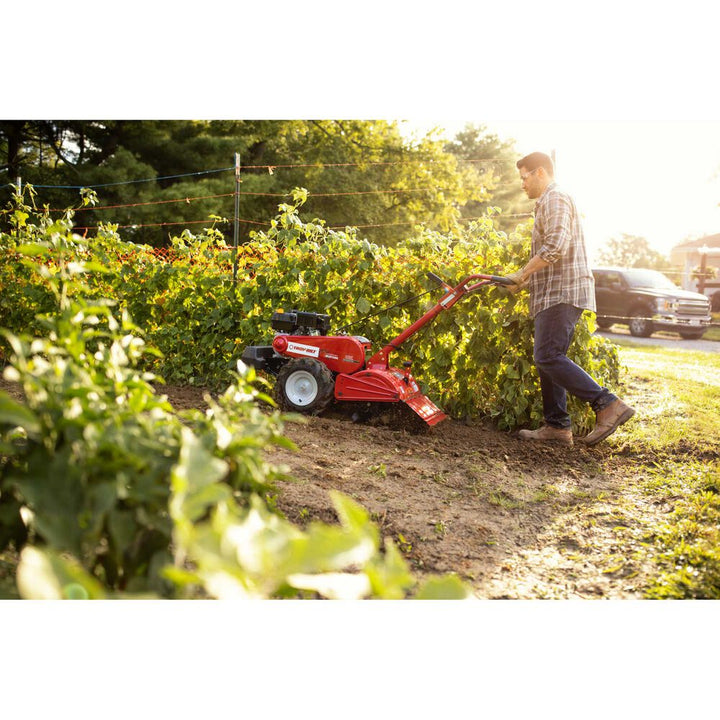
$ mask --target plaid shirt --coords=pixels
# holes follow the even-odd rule
[[[529,277],[530,313],[533,318],[540,312],[557,304],[569,304],[582,309],[596,311],[593,276],[588,264],[584,236],[576,206],[572,198],[552,182],[536,202],[535,217],[532,235],[532,256],[538,255],[551,264]]]

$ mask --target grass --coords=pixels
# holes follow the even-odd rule
[[[707,329],[703,335],[702,339],[705,340],[716,341],[720,341],[720,326],[712,326]],[[716,323],[720,322],[719,320],[715,320]]]
[[[659,599],[694,598],[709,598],[720,599],[720,463],[681,462],[668,464],[656,470],[648,485],[648,491],[667,498],[672,503],[666,522],[659,524],[645,540],[655,553],[654,560],[659,572],[646,591],[647,597]]]
[[[626,532],[625,555],[639,557],[654,567],[644,593],[651,598],[720,598],[720,355],[681,350],[623,344],[620,351],[621,362],[627,367],[626,385],[623,397],[637,408],[637,420],[620,428],[616,434],[616,450],[627,459],[627,470],[633,469],[639,491],[652,508],[662,508],[654,523],[640,534]]]
[[[629,423],[623,436],[627,445],[650,452],[666,454],[691,452],[701,457],[720,456],[720,355],[684,350],[672,350],[655,347],[635,347],[629,343],[623,345],[620,352],[621,361],[627,369],[627,390],[632,401],[638,408],[640,422]]]
[[[713,324],[704,334],[702,339],[705,340],[720,341],[720,313],[711,313]]]

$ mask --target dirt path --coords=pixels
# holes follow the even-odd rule
[[[382,425],[357,424],[337,412],[329,416],[309,418],[305,424],[287,424],[285,433],[298,447],[297,453],[278,448],[271,453],[272,461],[286,465],[295,481],[281,483],[277,505],[290,520],[301,525],[313,520],[332,522],[336,520],[327,491],[334,489],[344,492],[366,507],[386,538],[390,537],[404,553],[416,575],[454,572],[467,581],[481,598],[639,598],[644,573],[639,540],[663,510],[645,501],[627,458],[614,454],[611,441],[592,449],[577,445],[573,448],[549,448],[518,440],[517,435],[498,431],[481,424],[468,425],[448,419],[421,436]],[[190,388],[163,388],[176,408],[201,406],[202,391]],[[628,555],[627,548],[638,547],[636,555]]]

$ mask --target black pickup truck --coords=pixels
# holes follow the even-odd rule
[[[597,268],[592,270],[595,280],[595,290],[597,309],[597,324],[605,329],[616,323],[628,325],[631,335],[639,337],[648,337],[657,330],[671,330],[677,332],[685,339],[699,339],[711,322],[710,301],[704,295],[680,289],[665,275],[655,270],[632,268]]]

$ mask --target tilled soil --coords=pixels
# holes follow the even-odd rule
[[[480,422],[468,424],[448,419],[423,433],[409,432],[398,418],[354,423],[349,413],[334,410],[322,417],[307,417],[303,423],[286,423],[285,435],[297,445],[296,452],[276,447],[268,452],[270,462],[286,466],[293,480],[278,482],[277,506],[289,520],[301,526],[314,520],[337,522],[329,494],[331,488],[347,494],[368,510],[384,536],[392,539],[404,554],[416,578],[455,572],[482,598],[528,599],[545,598],[639,598],[645,577],[641,539],[668,508],[648,500],[641,492],[637,466],[614,449],[613,438],[594,448],[549,446],[520,440],[515,433],[502,432]],[[204,389],[190,386],[160,386],[157,391],[167,395],[175,410],[206,407]],[[17,393],[5,381],[1,388]]]
[[[348,413],[333,411],[324,416],[307,418],[304,423],[287,423],[285,433],[296,445],[298,450],[272,449],[269,460],[288,467],[293,480],[279,483],[278,507],[290,521],[302,525],[313,520],[336,521],[328,490],[334,489],[349,495],[367,509],[385,537],[391,538],[405,555],[416,577],[453,572],[466,581],[479,598],[639,598],[644,572],[641,552],[629,557],[627,548],[639,547],[639,540],[665,508],[654,506],[641,495],[630,460],[614,452],[612,438],[597,447],[552,447],[520,440],[515,433],[502,432],[481,423],[468,424],[449,419],[420,434],[407,431],[393,421],[355,423]],[[202,407],[202,389],[162,387],[175,408]]]

